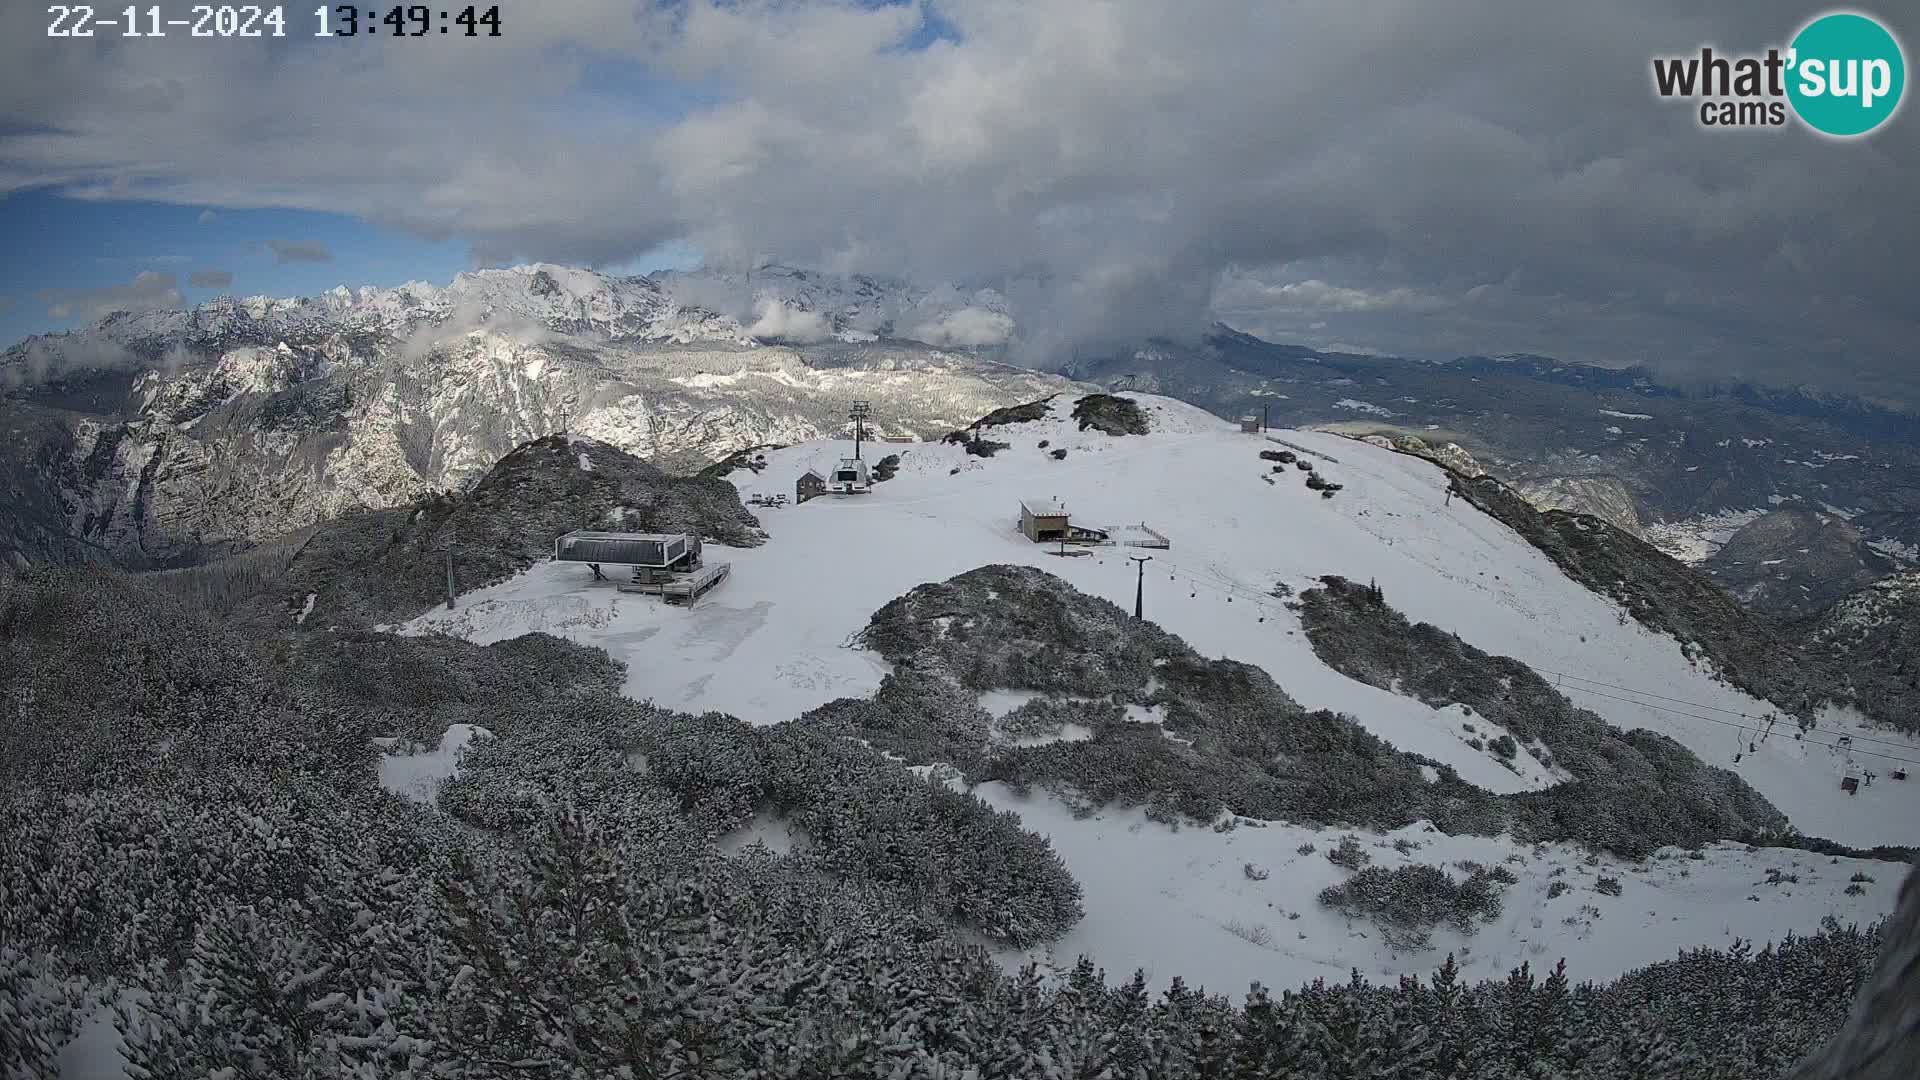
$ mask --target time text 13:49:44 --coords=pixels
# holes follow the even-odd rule
[[[482,10],[473,5],[460,9],[448,9],[422,4],[399,6],[384,9],[343,4],[317,8],[314,13],[317,23],[316,36],[336,36],[385,35],[399,37],[424,37],[429,35],[502,36],[498,5]]]

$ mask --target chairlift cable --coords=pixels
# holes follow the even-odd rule
[[[1623,702],[1676,715],[1737,728],[1741,725],[1714,717],[1690,713],[1653,704],[1615,696],[1579,687],[1568,687],[1595,696]],[[1851,752],[1912,764],[1920,764],[1920,758],[1908,758],[1872,751],[1856,750]],[[1809,745],[1818,746],[1834,750],[1845,750],[1849,748],[1837,744],[1816,739],[1806,738],[1799,741]]]
[[[1763,716],[1757,717],[1752,714],[1717,706],[1675,698],[1649,691],[1644,691],[1629,687],[1624,687],[1580,676],[1550,671],[1546,669],[1535,669],[1545,673],[1549,673],[1576,681],[1682,705],[1741,717],[1745,719],[1760,721],[1768,719]],[[1881,739],[1865,735],[1853,735],[1848,737],[1858,741],[1866,741],[1901,749],[1914,749],[1911,743],[1895,740]]]

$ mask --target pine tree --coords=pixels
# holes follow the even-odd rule
[[[12,943],[0,943],[0,1080],[46,1080],[55,1076],[58,1053],[78,1032],[88,1003],[78,981],[62,978],[51,956],[32,957]]]

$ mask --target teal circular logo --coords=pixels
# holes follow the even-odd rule
[[[1904,56],[1897,40],[1882,24],[1864,15],[1844,12],[1825,15],[1806,25],[1792,41],[1789,54],[1788,97],[1797,115],[1812,128],[1829,136],[1850,137],[1867,134],[1893,116],[1903,96],[1905,80]]]

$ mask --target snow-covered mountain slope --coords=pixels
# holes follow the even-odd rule
[[[1883,780],[1851,796],[1840,790],[1846,755],[1828,744],[1852,732],[1859,763],[1868,751],[1920,759],[1920,743],[1855,726],[1835,712],[1802,741],[1785,722],[1763,741],[1755,719],[1776,710],[1715,679],[1670,637],[1650,632],[1565,575],[1521,537],[1458,498],[1448,504],[1446,474],[1427,461],[1321,432],[1244,435],[1191,405],[1142,395],[1152,434],[1118,437],[1077,429],[1061,399],[1046,419],[991,427],[985,437],[1010,446],[984,458],[955,443],[868,446],[868,457],[899,454],[898,474],[865,495],[828,496],[758,515],[771,540],[757,549],[708,552],[733,564],[728,583],[688,611],[590,584],[584,568],[550,562],[404,625],[404,633],[445,631],[486,643],[537,629],[603,647],[628,665],[626,693],[677,709],[729,711],[759,725],[782,722],[835,698],[873,693],[887,665],[855,639],[877,609],[916,586],[992,563],[1032,564],[1125,608],[1140,582],[1145,614],[1204,654],[1256,664],[1305,707],[1341,710],[1398,748],[1432,757],[1489,791],[1525,791],[1559,779],[1520,754],[1517,773],[1468,741],[1461,713],[1347,679],[1320,661],[1276,586],[1303,591],[1328,573],[1378,585],[1392,606],[1488,652],[1518,658],[1615,726],[1664,732],[1711,764],[1735,770],[1806,832],[1859,846],[1920,841],[1920,786]],[[1339,875],[1324,858],[1297,856],[1310,831],[1283,825],[1174,832],[1122,810],[1078,820],[1054,800],[984,786],[981,793],[1049,836],[1087,888],[1088,918],[1054,949],[1063,960],[1087,950],[1112,970],[1143,966],[1224,988],[1365,970],[1423,970],[1433,957],[1397,954],[1310,901]],[[1582,890],[1587,869],[1570,849],[1413,832],[1446,858],[1511,865],[1520,878],[1498,929],[1467,941],[1490,973],[1539,955],[1576,957],[1580,977],[1600,977],[1664,957],[1681,945],[1812,928],[1829,912],[1846,922],[1888,910],[1892,889],[1844,892],[1855,866],[1793,851],[1717,851],[1704,862],[1658,860],[1604,871],[1626,881],[1623,896],[1548,897],[1556,866]],[[1168,549],[1103,547],[1069,558],[1017,531],[1021,499],[1059,499],[1079,525],[1143,525],[1170,538]],[[731,475],[743,494],[789,494],[807,469],[826,471],[852,444],[825,440],[768,452],[766,469]],[[1291,464],[1279,473],[1257,455],[1279,441],[1341,489],[1321,499]],[[1758,886],[1768,867],[1801,876],[1800,884]],[[1386,848],[1376,862],[1431,861]],[[1272,871],[1258,882],[1244,871],[1248,861]],[[1142,573],[1126,556],[1151,556]]]
[[[1429,975],[1448,952],[1475,978],[1498,979],[1525,961],[1537,969],[1565,958],[1571,978],[1605,979],[1701,945],[1724,947],[1736,938],[1761,942],[1818,929],[1824,917],[1866,925],[1893,909],[1901,864],[1820,856],[1789,849],[1718,845],[1696,860],[1670,848],[1639,864],[1604,858],[1594,861],[1569,844],[1528,846],[1503,839],[1447,836],[1418,826],[1382,835],[1358,833],[1375,866],[1444,865],[1458,878],[1461,861],[1503,867],[1518,879],[1505,893],[1502,913],[1470,937],[1439,929],[1428,952],[1395,951],[1369,923],[1346,919],[1316,902],[1317,893],[1348,876],[1325,857],[1346,832],[1285,826],[1171,830],[1136,811],[1111,810],[1081,820],[1055,798],[1016,796],[997,783],[975,789],[993,806],[1020,814],[1026,827],[1047,836],[1085,890],[1085,918],[1045,950],[1004,957],[1010,965],[1034,957],[1062,969],[1087,954],[1113,974],[1145,969],[1156,987],[1177,975],[1215,991],[1239,993],[1251,982],[1284,986],[1316,978],[1342,983],[1354,968],[1376,982],[1414,974]],[[1846,892],[1856,873],[1875,879],[1857,893]],[[1599,891],[1603,877],[1619,882],[1619,896]]]
[[[12,513],[0,516],[0,545],[33,561],[71,561],[86,552],[133,567],[173,565],[223,553],[353,509],[400,505],[431,491],[462,489],[522,441],[562,430],[598,438],[669,468],[693,470],[744,447],[828,437],[844,429],[850,402],[867,400],[879,432],[939,434],[989,410],[1066,387],[1064,380],[921,342],[877,339],[873,329],[818,335],[793,330],[814,313],[769,292],[757,322],[682,303],[673,294],[727,293],[715,279],[618,277],[549,264],[461,274],[450,284],[336,290],[308,299],[221,299],[187,311],[113,315],[81,331],[33,338],[0,356],[0,428],[13,433],[0,453]],[[831,321],[891,331],[897,314],[905,331],[964,345],[974,340],[939,323],[972,319],[992,297],[885,291],[874,285],[873,312],[805,294],[793,302],[831,306]]]

